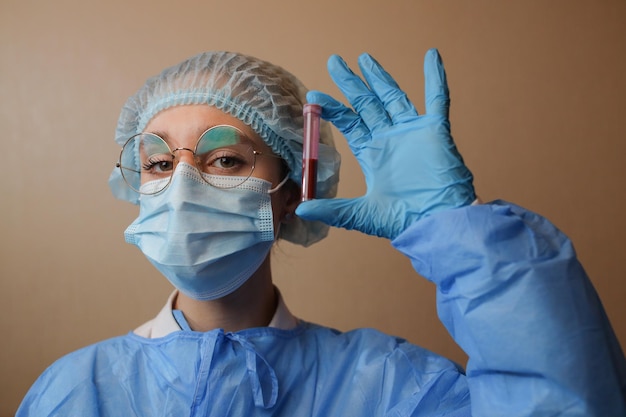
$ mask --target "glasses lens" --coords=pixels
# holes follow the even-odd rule
[[[240,185],[250,177],[254,169],[255,163],[255,153],[252,146],[252,142],[239,130],[231,126],[220,125],[208,129],[200,138],[196,147],[195,156],[198,169],[204,174],[203,178],[211,185],[221,188],[231,188]]]
[[[120,158],[120,168],[124,179],[131,188],[136,191],[143,194],[154,194],[160,192],[169,184],[174,166],[174,157],[168,145],[159,137],[155,135],[147,133],[143,133],[132,137],[127,141],[122,150]]]
[[[204,180],[211,185],[220,188],[232,188],[242,184],[251,176],[255,166],[256,155],[251,142],[242,131],[234,127],[225,125],[220,125],[211,128],[204,132],[198,141],[194,153],[196,166],[201,173]],[[166,142],[157,135],[149,133],[140,133],[130,138],[122,148],[119,165],[123,178],[132,189],[142,194],[155,194],[163,190],[169,185],[176,163],[174,152],[181,151],[191,151],[186,148],[178,148],[172,151]]]

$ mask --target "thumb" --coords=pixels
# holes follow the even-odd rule
[[[355,203],[354,199],[318,199],[301,202],[296,209],[296,215],[305,220],[312,221],[319,221],[331,226],[347,228],[351,229],[350,224],[353,216]]]

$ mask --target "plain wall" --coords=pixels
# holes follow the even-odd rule
[[[0,186],[0,335],[0,415],[12,415],[33,380],[58,357],[85,345],[129,331],[158,313],[172,287],[147,263],[136,248],[123,242],[123,231],[136,215],[137,207],[112,198],[106,182],[120,151],[112,137],[121,105],[149,77],[195,53],[213,49],[237,50],[272,61],[296,73],[311,88],[338,94],[325,71],[325,62],[330,53],[342,54],[352,66],[361,52],[371,52],[396,78],[419,108],[423,109],[423,55],[429,47],[438,47],[446,65],[452,97],[451,122],[456,142],[475,178],[476,190],[484,200],[504,198],[545,215],[572,238],[622,343],[626,340],[625,221],[626,137],[624,130],[626,83],[626,3],[622,0],[498,1],[355,1],[156,1],[0,0],[0,134],[2,138]],[[283,242],[274,249],[275,280],[294,315],[343,330],[372,326],[407,339],[463,363],[467,359],[437,320],[433,285],[415,274],[410,265],[387,241],[335,228],[326,240],[305,250]],[[358,196],[364,189],[362,177],[341,136],[336,138],[343,160],[340,196]]]

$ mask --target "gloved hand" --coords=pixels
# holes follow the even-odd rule
[[[448,88],[444,68],[437,50],[432,49],[427,52],[424,62],[426,110],[425,115],[418,115],[417,110],[390,75],[368,54],[361,55],[358,62],[365,81],[353,73],[340,56],[331,56],[328,62],[328,70],[333,80],[352,105],[352,110],[330,96],[313,90],[307,94],[307,101],[322,105],[322,118],[332,122],[346,138],[364,173],[367,189],[365,196],[351,199],[322,199],[302,202],[295,213],[303,219],[320,221],[332,226],[358,230],[367,234],[393,239],[419,219],[437,211],[469,205],[475,200],[472,175],[463,162],[450,134]]]

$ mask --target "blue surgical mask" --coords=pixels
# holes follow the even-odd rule
[[[271,182],[251,177],[242,184],[233,188],[220,188],[208,185],[193,166],[181,162],[177,166],[168,188],[159,194],[140,196],[140,215],[125,231],[126,241],[139,247],[152,264],[179,290],[189,297],[200,300],[211,300],[220,298],[233,292],[249,279],[266,258],[275,238],[270,194],[278,188],[271,190]],[[228,177],[212,178],[211,182],[224,181],[223,185],[228,186]],[[150,187],[154,184],[148,183],[141,187]]]

